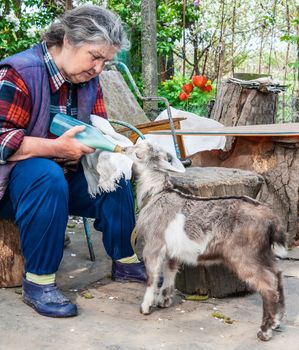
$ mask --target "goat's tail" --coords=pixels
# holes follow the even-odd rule
[[[282,226],[280,219],[276,216],[274,216],[270,224],[269,231],[269,235],[270,243],[272,247],[272,250],[275,255],[276,256],[280,258],[285,258],[287,255],[287,238],[286,233]]]

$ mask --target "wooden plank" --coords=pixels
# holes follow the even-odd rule
[[[142,129],[154,128],[157,127],[157,131],[158,130],[162,129],[158,127],[162,126],[169,125],[170,128],[170,124],[169,119],[162,119],[164,120],[155,121],[134,125],[136,128],[142,131]],[[179,122],[186,119],[187,118],[181,117],[177,118],[173,118],[174,125],[179,125],[179,124],[175,122]],[[123,127],[125,128],[118,129],[118,132],[123,132],[132,130],[128,127]]]
[[[299,123],[285,123],[283,124],[270,124],[250,125],[230,127],[203,128],[199,130],[183,129],[176,129],[175,131],[177,135],[202,136],[222,135],[229,136],[278,136],[280,137],[299,136]],[[155,130],[153,131],[149,131],[150,134],[165,135],[170,135],[172,131],[166,130]]]

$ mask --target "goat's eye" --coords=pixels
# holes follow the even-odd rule
[[[167,160],[170,164],[172,161],[172,155],[168,153],[167,156]]]
[[[140,153],[136,152],[136,158],[140,159],[144,158],[142,156],[142,153]]]

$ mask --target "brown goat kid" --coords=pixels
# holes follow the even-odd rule
[[[185,171],[179,160],[159,147],[145,140],[134,146],[126,148],[124,152],[133,160],[133,173],[136,179],[138,205],[140,210],[136,226],[138,234],[142,236],[145,244],[143,252],[143,256],[148,276],[147,287],[141,307],[141,313],[149,314],[152,306],[167,307],[171,305],[174,292],[175,276],[181,263],[196,265],[203,260],[220,260],[243,281],[260,294],[263,301],[263,317],[261,326],[257,335],[259,339],[266,341],[272,337],[272,329],[277,329],[284,314],[284,298],[281,273],[278,268],[271,246],[277,244],[286,247],[286,238],[278,218],[268,207],[248,197],[203,198],[185,194],[174,188],[169,179],[168,171]],[[158,279],[163,270],[163,283],[158,294]]]

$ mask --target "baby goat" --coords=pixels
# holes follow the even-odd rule
[[[143,254],[148,277],[147,287],[141,307],[141,313],[150,314],[150,308],[155,304],[161,307],[167,307],[171,305],[174,292],[175,277],[180,263],[196,265],[201,261],[219,259],[243,281],[262,295],[263,303],[263,317],[261,326],[257,335],[259,339],[266,341],[272,337],[272,329],[277,329],[284,312],[284,298],[281,273],[278,268],[271,247],[276,244],[286,247],[286,238],[278,218],[264,205],[248,197],[237,197],[203,198],[183,193],[173,187],[169,180],[168,171],[181,172],[185,171],[179,160],[159,147],[145,140],[134,146],[126,148],[124,152],[133,160],[133,173],[136,178],[137,194],[137,201],[140,210],[136,226],[138,234],[142,236],[145,244]],[[163,283],[157,295],[159,275],[163,271]]]

